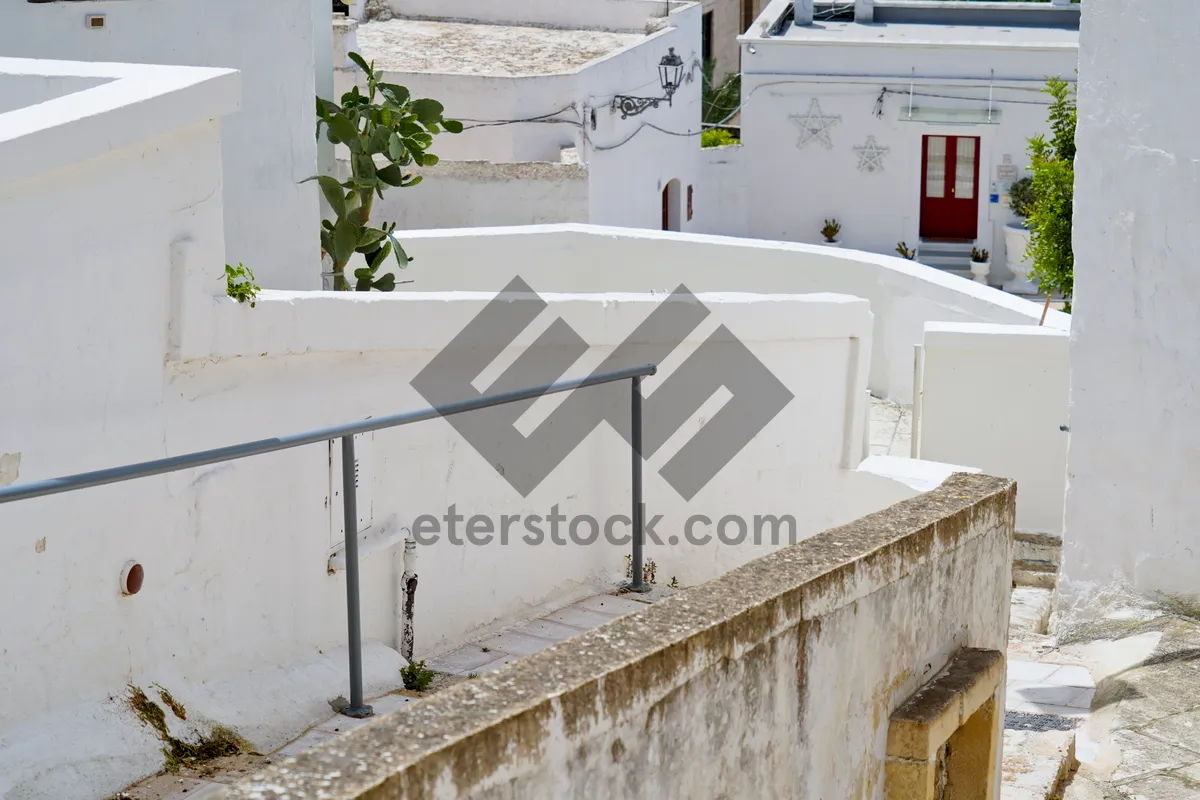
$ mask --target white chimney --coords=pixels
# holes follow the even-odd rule
[[[807,26],[813,24],[813,0],[795,0],[793,5],[794,9],[794,24],[798,26]]]
[[[855,16],[855,21],[861,23],[870,23],[874,21],[874,10],[875,0],[855,0],[854,8]]]

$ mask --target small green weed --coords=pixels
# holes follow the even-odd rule
[[[427,668],[424,661],[411,662],[401,670],[401,675],[405,689],[412,691],[423,691],[427,689],[437,673]]]
[[[256,284],[254,275],[251,269],[240,263],[236,268],[228,264],[225,266],[227,285],[227,295],[241,303],[249,302],[252,309],[256,304],[256,300],[260,287]]]

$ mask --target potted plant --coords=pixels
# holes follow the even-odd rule
[[[898,242],[898,244],[895,251],[905,259],[915,261],[917,256],[916,251],[908,247],[906,241]]]
[[[841,224],[835,219],[826,219],[821,230],[821,235],[823,236],[825,245],[832,247],[840,247],[841,241],[837,238],[841,230]]]
[[[990,254],[988,250],[982,250],[972,247],[970,270],[975,282],[987,285],[987,280],[990,270]]]
[[[1009,200],[1010,208],[1017,217],[1019,221],[1005,225],[1006,265],[1015,277],[1003,286],[1004,290],[1016,294],[1037,294],[1037,287],[1028,280],[1033,265],[1027,253],[1030,242],[1031,232],[1026,223],[1031,212],[1034,199],[1033,182],[1031,177],[1026,176],[1013,183],[1010,189]]]

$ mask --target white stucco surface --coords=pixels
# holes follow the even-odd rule
[[[318,205],[315,184],[297,183],[317,171],[314,102],[314,44],[312,0],[204,0],[125,0],[121,2],[87,1],[38,4],[14,1],[6,6],[0,26],[0,56],[236,68],[242,73],[244,103],[241,112],[229,117],[221,132],[224,159],[226,261],[250,265],[264,286],[298,289],[319,287]],[[106,23],[102,30],[88,30],[83,21],[90,14],[104,14]]]
[[[1017,530],[1061,535],[1066,484],[1067,433],[1060,429],[1066,424],[1069,375],[1068,362],[1068,332],[1044,327],[927,322],[922,350],[920,417],[913,432],[919,439],[918,452],[921,459],[972,465],[989,474],[1017,480]]]
[[[426,405],[408,382],[491,297],[496,273],[460,271],[428,250],[417,261],[481,291],[322,294],[265,290],[253,309],[225,297],[220,118],[237,107],[237,74],[225,70],[48,64],[48,74],[101,75],[111,82],[0,117],[0,228],[18,264],[0,298],[0,340],[23,343],[3,351],[0,482],[13,484],[233,444]],[[338,448],[318,446],[0,507],[0,555],[14,576],[0,602],[6,656],[0,663],[0,772],[14,798],[104,797],[162,765],[160,747],[122,700],[127,685],[163,685],[185,702],[195,725],[232,725],[259,747],[271,748],[320,720],[344,686],[345,584],[337,559],[342,541]],[[649,395],[722,322],[795,394],[795,399],[687,505],[657,471],[717,413],[725,399],[715,394],[647,464],[645,496],[666,542],[647,549],[663,570],[689,583],[704,581],[780,545],[766,538],[736,546],[691,547],[673,540],[688,514],[794,515],[799,539],[914,493],[902,483],[855,471],[863,449],[872,319],[866,300],[845,296],[715,293],[700,296],[713,313],[661,366],[661,377],[645,382]],[[444,421],[358,438],[367,686],[380,693],[399,683],[398,542],[420,514],[540,514],[625,515],[630,505],[629,449],[606,425],[597,430],[524,500]],[[415,648],[422,659],[487,630],[595,593],[623,576],[627,547],[508,544],[458,546],[446,538],[420,552]],[[624,273],[631,290],[606,292],[580,278],[585,294],[546,292],[549,317],[561,316],[594,347],[569,372],[585,375],[662,300]],[[145,566],[145,586],[133,597],[120,594],[118,580],[130,559]],[[73,224],[54,233],[55,250],[47,250],[45,210],[50,205]],[[536,323],[499,360],[509,363],[541,330]],[[529,251],[524,262],[492,261],[512,271],[551,255]],[[549,400],[530,409],[531,426],[556,403]],[[61,277],[50,303],[44,290],[48,274]],[[60,252],[87,253],[87,258],[61,262]],[[49,143],[55,159],[30,157]]]
[[[838,292],[868,299],[874,322],[869,388],[878,396],[911,404],[915,345],[922,343],[925,322],[985,322],[1036,326],[1042,314],[1041,305],[896,257],[810,245],[575,225],[527,226],[529,227],[405,233],[405,249],[417,259],[405,276],[415,282],[405,289],[424,291],[454,290],[464,287],[497,291],[516,273],[540,291],[670,291],[682,283],[695,292],[738,291],[781,293]],[[1070,316],[1051,310],[1045,324],[1058,331],[1068,328]],[[471,254],[487,254],[484,262]]]
[[[413,170],[424,179],[415,189],[392,191],[375,201],[374,211],[380,219],[396,222],[400,230],[537,224],[567,222],[587,222],[589,218],[589,171],[583,165],[541,162],[496,163],[481,161],[443,161],[430,168]],[[349,172],[349,164],[343,161],[343,175]]]
[[[1200,540],[1195,523],[1200,511],[1195,479],[1200,432],[1193,424],[1200,353],[1195,346],[1196,302],[1200,288],[1191,255],[1200,244],[1196,221],[1200,182],[1200,144],[1194,134],[1194,113],[1179,101],[1179,82],[1163,76],[1186,76],[1200,67],[1200,55],[1189,32],[1200,22],[1200,6],[1181,0],[1162,0],[1151,13],[1118,0],[1087,0],[1082,33],[1074,224],[1076,278],[1071,350],[1071,432],[1062,589],[1067,604],[1114,580],[1128,581],[1140,592],[1197,595],[1196,573],[1200,565]]]

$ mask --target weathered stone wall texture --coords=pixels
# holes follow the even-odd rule
[[[294,798],[739,798],[744,797],[881,798],[889,716],[963,647],[1003,649],[1007,634],[1010,547],[1015,517],[1015,484],[993,477],[957,474],[938,489],[746,565],[725,576],[364,726],[335,742],[286,761],[228,792],[227,799],[285,795]]]

